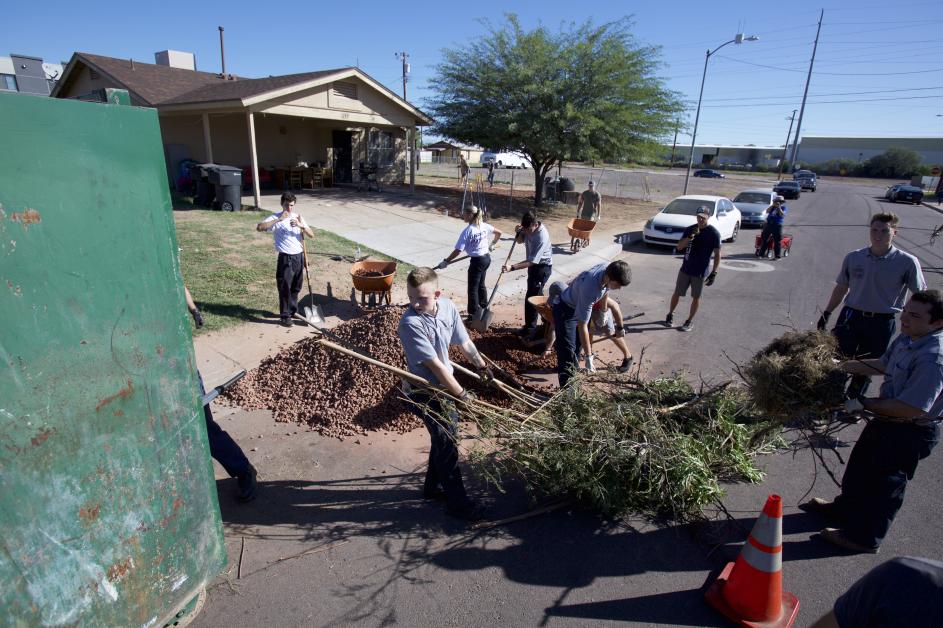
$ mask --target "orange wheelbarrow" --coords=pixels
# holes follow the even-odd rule
[[[568,232],[571,237],[571,252],[576,253],[582,248],[588,246],[590,242],[591,233],[596,225],[596,221],[587,220],[578,218],[570,219],[568,226]]]
[[[390,305],[391,301],[390,295],[398,263],[390,261],[378,261],[368,260],[354,263],[351,268],[351,278],[355,289],[361,291],[361,307],[374,307],[376,303]],[[366,301],[369,295],[369,306]]]

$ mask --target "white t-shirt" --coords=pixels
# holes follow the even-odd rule
[[[307,226],[303,219],[298,213],[291,213],[289,217],[280,221],[281,212],[270,215],[263,223],[274,223],[267,229],[274,234],[274,245],[277,252],[289,254],[299,254],[303,252],[302,239],[302,228],[299,226],[291,227],[290,223],[291,219],[295,219],[299,225]]]
[[[479,227],[472,224],[467,225],[462,231],[454,248],[464,252],[473,257],[479,257],[489,253],[490,242],[493,236],[494,228],[488,223],[482,222]]]

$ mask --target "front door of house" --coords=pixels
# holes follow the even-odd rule
[[[352,170],[352,133],[347,131],[333,130],[333,172],[334,180],[339,183],[353,183]]]

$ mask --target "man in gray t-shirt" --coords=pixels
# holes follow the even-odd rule
[[[872,216],[870,223],[870,246],[850,252],[845,257],[830,298],[817,324],[818,329],[825,330],[832,312],[844,299],[844,305],[833,329],[843,355],[847,358],[874,359],[883,355],[895,330],[895,318],[902,310],[908,291],[914,293],[927,288],[918,259],[892,245],[900,219],[893,213],[880,213]],[[854,397],[864,394],[870,382],[870,377],[855,374],[849,387],[849,396]]]
[[[403,346],[408,370],[460,400],[469,400],[469,394],[455,378],[449,356],[449,345],[458,345],[471,363],[475,365],[481,378],[486,382],[493,378],[493,374],[469,337],[457,309],[450,300],[440,297],[436,272],[429,268],[416,268],[407,276],[407,293],[410,304],[398,325],[398,335]],[[442,402],[425,388],[406,385],[404,390],[411,403],[411,410],[421,418],[430,435],[431,443],[423,494],[426,499],[446,501],[446,513],[469,521],[482,519],[483,509],[467,496],[458,462],[458,451],[456,443],[458,416],[454,406]]]
[[[502,272],[509,272],[525,268],[528,270],[524,310],[524,325],[521,330],[521,335],[531,337],[535,334],[538,318],[537,310],[529,301],[530,297],[542,295],[543,289],[550,277],[552,270],[552,246],[549,234],[545,226],[538,222],[534,214],[528,210],[522,217],[521,224],[516,230],[516,242],[525,244],[526,256],[524,261],[502,266]]]

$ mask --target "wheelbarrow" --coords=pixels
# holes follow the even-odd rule
[[[783,234],[781,238],[781,246],[782,256],[786,257],[790,255],[793,236],[790,234]],[[759,256],[762,245],[762,234],[757,234],[755,240],[755,255]],[[767,242],[768,246],[766,256],[768,258],[772,257],[774,253],[773,239],[771,235]]]
[[[570,219],[568,226],[568,232],[571,237],[571,252],[576,253],[581,249],[589,245],[590,241],[591,233],[597,223],[594,221],[578,218]]]
[[[385,303],[391,305],[391,291],[398,263],[390,261],[364,260],[353,264],[350,271],[354,288],[361,292],[361,306],[365,308],[372,308]]]
[[[535,308],[545,325],[543,338],[538,338],[531,341],[525,340],[525,346],[532,348],[540,345],[544,345],[545,354],[551,353],[553,348],[554,329],[553,314],[552,308],[549,303],[549,296],[545,295],[535,295],[527,298],[527,301]]]

